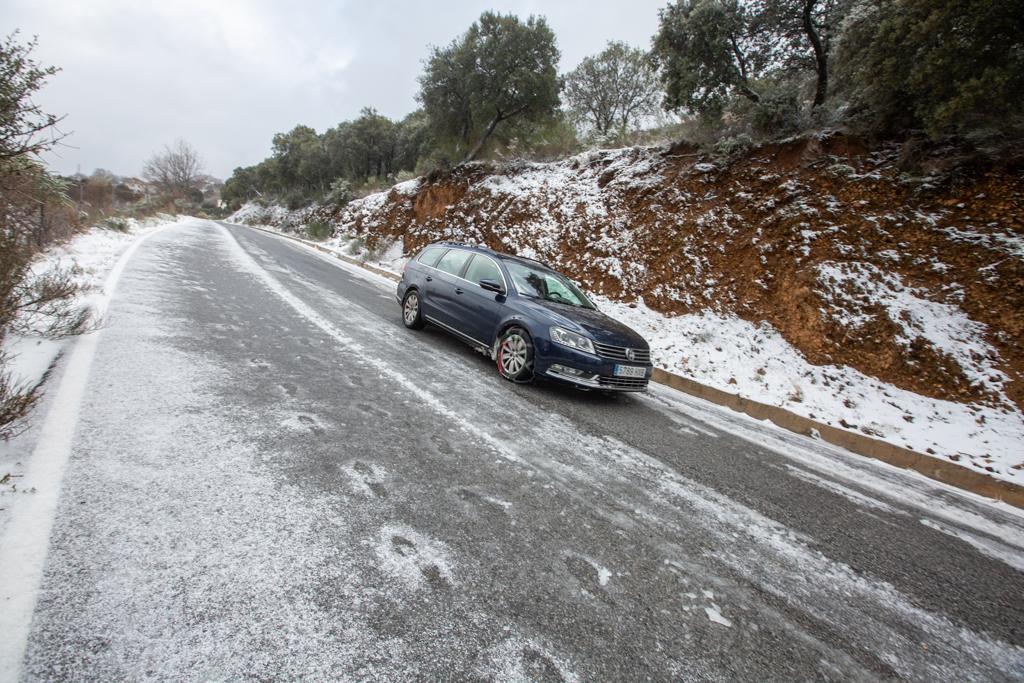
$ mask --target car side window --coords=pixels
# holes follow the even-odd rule
[[[446,249],[445,247],[433,246],[429,246],[422,251],[417,260],[425,265],[433,267],[437,262]]]
[[[488,279],[501,284],[503,281],[500,271],[493,261],[488,257],[477,254],[475,254],[465,274],[465,279],[477,285],[481,279]]]
[[[456,249],[451,249],[438,261],[436,268],[445,272],[458,276],[466,262],[472,254],[469,252]]]

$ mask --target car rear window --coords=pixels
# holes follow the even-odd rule
[[[465,279],[478,284],[480,280],[487,279],[492,280],[500,284],[502,280],[501,272],[493,261],[488,257],[476,254],[468,267],[465,275]]]
[[[422,251],[417,259],[420,262],[428,266],[435,266],[438,260],[447,248],[438,246],[429,246]]]
[[[462,268],[471,255],[470,252],[463,251],[456,249],[451,249],[439,260],[436,266],[438,269],[452,274],[457,275],[461,272]]]

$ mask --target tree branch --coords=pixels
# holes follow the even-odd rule
[[[812,12],[817,0],[805,0],[802,15],[802,23],[804,31],[811,43],[815,56],[817,75],[817,81],[814,101],[812,107],[815,108],[823,104],[827,96],[828,80],[827,53],[815,26],[813,21]]]
[[[738,45],[734,35],[730,34],[729,39],[732,51],[736,60],[740,81],[738,88],[743,95],[754,102],[760,102],[760,96],[749,87],[746,61]]]

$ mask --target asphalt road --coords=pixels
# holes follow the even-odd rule
[[[1024,671],[1024,519],[1016,512],[658,388],[645,395],[600,396],[551,386],[516,386],[500,380],[489,360],[435,330],[406,331],[391,285],[287,241],[242,227],[198,221],[153,235],[138,249],[123,276],[93,358],[59,502],[21,676],[27,680],[487,680],[1023,680]]]

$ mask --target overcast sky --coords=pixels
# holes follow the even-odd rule
[[[399,118],[416,107],[417,78],[430,45],[444,45],[463,32],[484,10],[544,15],[555,32],[562,55],[561,72],[571,70],[583,57],[600,51],[608,40],[620,40],[647,49],[657,25],[657,12],[668,0],[536,1],[378,1],[167,0],[152,2],[121,0],[3,0],[2,25],[22,30],[22,38],[38,35],[37,59],[62,68],[36,98],[46,111],[67,116],[61,127],[71,134],[57,156],[46,157],[55,171],[66,174],[103,167],[120,175],[137,175],[148,156],[180,136],[200,150],[208,172],[223,179],[236,167],[256,163],[269,155],[271,136],[302,123],[322,131],[372,105],[388,117]]]

